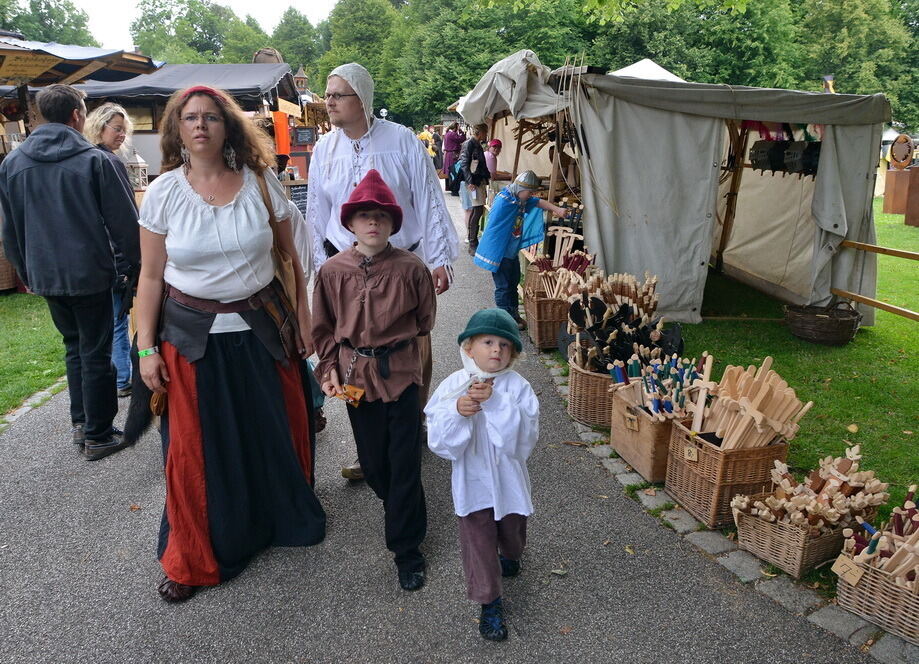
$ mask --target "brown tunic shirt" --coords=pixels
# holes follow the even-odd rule
[[[351,348],[391,346],[407,340],[411,343],[389,355],[390,377],[385,380],[381,377],[377,359],[358,356],[348,383],[366,389],[364,400],[395,401],[409,385],[422,383],[421,365],[416,337],[428,334],[433,327],[436,309],[436,299],[432,277],[423,262],[412,253],[390,246],[370,259],[353,247],[341,252],[324,263],[317,275],[313,296],[312,335],[319,359],[316,375],[321,384],[332,368],[336,368],[342,385],[355,352]]]

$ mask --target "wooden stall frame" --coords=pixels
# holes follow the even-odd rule
[[[919,322],[919,312],[889,304],[873,298],[841,289],[831,288],[831,294],[883,310]],[[919,260],[919,253],[880,246],[848,240],[844,240],[839,246],[858,250],[912,260]]]

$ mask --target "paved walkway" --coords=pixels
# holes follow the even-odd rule
[[[484,643],[476,631],[477,607],[465,600],[449,483],[449,464],[427,453],[423,464],[430,525],[425,547],[429,563],[428,586],[414,595],[400,591],[382,536],[382,508],[366,485],[349,485],[338,476],[339,465],[352,461],[353,449],[342,403],[327,407],[329,425],[318,444],[317,491],[330,517],[326,542],[309,549],[274,549],[263,554],[238,578],[176,607],[161,602],[154,587],[161,574],[154,552],[164,493],[158,437],[150,434],[134,448],[92,464],[78,458],[69,440],[66,391],[13,423],[0,440],[0,662],[491,662],[719,662],[838,664],[870,661],[865,655],[753,590],[640,509],[587,450],[560,444],[578,438],[549,377],[530,349],[518,369],[542,396],[541,438],[530,462],[535,507],[522,575],[505,586],[510,636],[505,644]],[[455,337],[473,310],[491,305],[491,279],[464,254],[456,267],[457,284],[439,300],[438,324],[434,334],[435,382],[459,367]],[[463,216],[455,198],[447,197],[459,229]]]

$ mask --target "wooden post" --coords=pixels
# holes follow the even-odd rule
[[[523,129],[520,125],[520,121],[515,119],[517,126],[517,140],[512,175],[512,179],[516,178],[518,174],[518,169],[523,137]]]
[[[731,177],[730,187],[727,196],[727,203],[721,235],[715,259],[715,270],[721,272],[723,268],[723,254],[733,227],[736,212],[737,198],[742,178],[745,155],[749,136],[749,129],[741,128],[735,121],[728,121],[728,131],[736,138],[732,143],[732,151],[734,155],[734,170]],[[739,132],[734,135],[734,131]]]
[[[31,130],[30,123],[30,116],[28,98],[28,85],[22,85],[18,87],[18,97],[21,109],[24,115],[24,122],[26,137],[30,134]]]

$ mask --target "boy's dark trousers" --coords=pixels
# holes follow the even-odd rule
[[[45,296],[53,322],[63,337],[70,404],[71,420],[73,424],[83,424],[86,438],[91,441],[103,441],[112,435],[112,424],[118,409],[116,391],[116,373],[112,361],[113,319],[113,306],[111,289],[94,294],[77,296]]]
[[[385,536],[387,548],[395,554],[395,564],[400,571],[422,571],[426,565],[419,547],[426,534],[427,523],[425,498],[421,480],[421,425],[419,415],[419,387],[412,383],[396,401],[386,403],[381,400],[363,401],[356,407],[347,406],[347,410],[356,442],[359,460],[367,483],[384,503]]]
[[[517,287],[520,280],[521,272],[519,259],[516,255],[511,258],[503,258],[497,271],[492,273],[495,289],[495,302],[497,307],[510,313],[516,320],[519,316],[519,304]]]

